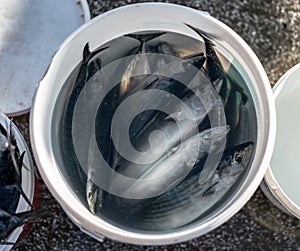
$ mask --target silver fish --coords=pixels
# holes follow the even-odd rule
[[[92,214],[97,215],[95,214],[101,213],[102,209],[103,209],[105,196],[106,196],[104,191],[95,184],[91,179],[91,173],[89,172],[88,178],[86,186],[86,196],[89,208]]]
[[[80,94],[86,83],[92,76],[95,72],[96,68],[98,71],[101,67],[101,60],[99,54],[107,49],[108,47],[99,48],[94,51],[90,51],[89,47],[89,43],[86,43],[83,49],[82,56],[82,61],[80,65],[79,70],[72,80],[72,86],[70,86],[70,93],[67,100],[63,113],[63,117],[61,122],[62,126],[61,138],[62,144],[62,153],[64,157],[66,164],[70,165],[74,171],[74,174],[78,175],[80,179],[80,183],[85,184],[86,180],[86,176],[83,171],[78,160],[74,149],[72,135],[73,129],[73,125],[72,121],[74,116],[74,110]]]
[[[179,55],[177,51],[166,42],[161,42],[156,45],[152,46],[149,47],[151,53],[155,53],[159,54],[168,55],[175,57],[179,57]],[[158,59],[156,63],[156,69],[162,69],[166,67],[167,67],[167,65],[171,63],[172,59],[167,57],[158,57]]]
[[[131,93],[136,92],[138,87],[139,90],[145,90],[152,89],[161,90],[179,97],[183,98],[183,96],[187,87],[176,80],[179,79],[183,79],[189,83],[197,73],[194,65],[202,65],[205,61],[205,57],[202,55],[197,55],[197,56],[190,58],[187,60],[183,60],[178,63],[172,62],[168,64],[163,68],[159,68],[155,73],[147,77],[132,89]],[[145,113],[143,113],[139,116],[138,120],[140,120],[138,124],[132,124],[133,131],[138,135],[142,129],[143,129],[148,125],[150,121],[154,121],[157,117],[161,115],[161,112],[152,110]],[[146,103],[141,105],[147,107],[148,103],[152,103],[154,102],[160,106],[169,107],[173,105],[166,99],[158,99],[154,97],[154,99],[149,99]],[[144,123],[140,123],[140,121],[144,121]]]
[[[124,36],[138,40],[140,44],[137,54],[139,56],[135,56],[129,64],[122,77],[122,79],[120,87],[120,96],[122,96],[133,86],[140,82],[140,76],[136,77],[134,81],[133,82],[132,77],[138,74],[138,75],[149,74],[150,70],[150,66],[148,61],[146,51],[147,53],[147,47],[146,43],[152,40],[165,34],[167,32],[158,32],[152,33],[144,33],[128,34],[124,35]]]
[[[170,191],[160,196],[149,203],[145,208],[139,219],[142,228],[146,229],[165,230],[173,229],[187,224],[195,220],[210,209],[214,204],[221,200],[224,196],[236,182],[249,165],[252,158],[252,154],[254,150],[254,143],[248,142],[235,147],[231,149],[227,149],[224,153],[223,157],[215,173],[209,182],[204,185],[199,185],[197,176],[198,172],[197,172],[184,180],[177,186]]]
[[[168,64],[166,68],[162,69],[158,69],[157,73],[148,76],[144,79],[137,85],[131,88],[120,100],[121,101],[130,95],[140,90],[148,90],[152,89],[164,91],[169,94],[173,94],[177,96],[184,92],[187,87],[174,79],[176,79],[181,77],[186,79],[188,81],[192,81],[194,77],[197,73],[196,69],[192,64],[203,64],[205,61],[205,57],[202,55],[198,55],[189,59],[188,61],[182,60]],[[137,141],[141,133],[145,130],[149,130],[152,126],[152,122],[157,120],[161,115],[166,116],[163,113],[156,110],[146,110],[154,103],[159,107],[172,107],[172,104],[165,98],[158,98],[155,94],[153,98],[149,98],[141,103],[136,104],[140,111],[147,111],[139,114],[137,119],[132,122],[130,126],[132,132],[130,138],[131,141]],[[120,155],[116,155],[113,159],[112,169],[116,169],[120,162],[124,162],[124,159]],[[119,142],[125,142],[123,132],[127,132],[128,128],[120,129],[120,134],[118,137]],[[169,78],[161,76],[161,72],[164,72]]]
[[[149,146],[149,137],[151,134],[151,144],[154,151],[147,153],[148,157],[152,160],[156,159],[158,154],[163,155],[174,147],[179,144],[180,141],[184,141],[198,133],[198,126],[208,114],[218,106],[220,102],[219,96],[215,92],[211,84],[205,81],[203,81],[194,88],[195,93],[191,90],[187,92],[183,101],[188,110],[181,104],[179,104],[177,110],[166,118],[158,119],[144,129],[141,134],[132,140],[135,146],[142,151],[146,151]],[[141,163],[142,160],[138,160],[145,157],[139,154],[133,162],[136,163]],[[126,168],[126,161],[122,160],[122,166]],[[225,127],[225,114],[223,116],[224,125]],[[163,141],[161,133],[164,135],[165,140]],[[127,165],[133,165],[128,160]],[[155,131],[159,131],[159,134],[154,134]],[[138,168],[138,170],[145,170],[142,168]],[[224,126],[220,124],[219,126]],[[225,136],[224,141],[225,143]]]
[[[129,177],[138,174],[139,172],[140,176],[138,180],[124,191],[133,197],[138,198],[146,198],[153,197],[153,194],[160,194],[170,189],[179,183],[194,165],[197,161],[198,158],[203,158],[206,154],[214,151],[218,146],[220,141],[224,141],[230,128],[226,127],[218,127],[209,129],[189,138],[178,146],[172,149],[160,159],[154,163],[143,168],[137,168],[134,166],[127,166],[123,173],[125,176]]]
[[[203,32],[197,28],[192,26],[188,24],[184,24],[196,32],[204,41],[205,45],[206,65],[205,69],[210,79],[215,86],[217,90],[220,90],[223,84],[226,84],[226,76],[221,62],[217,55],[217,54],[214,48],[214,43],[209,39],[207,37],[204,32]]]
[[[206,58],[206,64],[205,68],[208,76],[214,84],[215,87],[218,92],[223,97],[224,101],[225,110],[227,115],[227,122],[231,127],[231,134],[234,134],[239,120],[239,104],[241,101],[244,105],[247,102],[248,98],[244,90],[237,82],[234,76],[237,76],[237,73],[231,66],[227,72],[224,71],[222,64],[214,48],[215,45],[213,43],[210,39],[208,39],[206,34],[198,29],[190,25],[185,24],[190,28],[196,32],[203,39],[205,44]]]
[[[83,93],[83,90],[86,91],[85,86],[86,84],[95,74],[98,71],[102,68],[102,62],[100,57],[100,53],[106,50],[108,47],[99,48],[91,52],[89,48],[89,43],[86,43],[83,49],[82,56],[82,61],[78,72],[74,79],[74,80],[70,95],[66,103],[62,125],[62,151],[68,165],[72,165],[74,171],[81,181],[76,184],[78,186],[86,186],[86,199],[91,211],[93,210],[93,203],[91,200],[92,196],[90,195],[99,189],[95,186],[97,185],[92,185],[91,176],[91,170],[88,170],[88,175],[87,179],[86,176],[82,169],[75,152],[74,145],[80,145],[81,142],[74,142],[73,134],[75,130],[79,131],[78,127],[82,126],[82,121],[87,121],[88,110],[87,106],[87,102],[79,102],[85,104],[78,108],[79,110],[80,117],[76,119],[78,119],[77,123],[72,124],[74,117],[74,113],[76,106],[78,103],[78,99],[86,96],[86,93]],[[98,84],[103,84],[100,80]]]

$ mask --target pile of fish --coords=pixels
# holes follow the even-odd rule
[[[20,152],[14,133],[12,124],[10,121],[9,125],[2,125],[0,122],[0,245],[14,245],[6,240],[15,229],[27,222],[33,221],[44,212],[41,210],[34,210],[16,213],[16,211],[21,195],[31,208],[33,207],[29,199],[22,189],[22,169],[26,168],[29,172],[28,167],[24,166],[23,160],[26,153],[25,152]]]
[[[133,57],[126,67],[119,85],[108,93],[98,109],[95,125],[97,144],[104,158],[113,170],[127,177],[133,178],[137,181],[122,188],[121,194],[116,195],[102,189],[94,181],[93,176],[97,170],[91,161],[85,177],[78,162],[74,162],[81,181],[86,187],[86,202],[92,214],[101,215],[110,214],[111,208],[124,208],[124,202],[133,207],[126,214],[134,213],[134,219],[139,222],[139,227],[143,229],[166,230],[182,226],[194,221],[206,212],[230,190],[251,162],[254,144],[242,130],[250,115],[247,113],[248,97],[243,88],[230,76],[226,74],[214,48],[214,45],[207,35],[196,28],[186,24],[187,28],[197,33],[204,44],[204,50],[184,57],[166,42],[158,42],[167,32],[142,32],[124,35],[124,38],[140,43],[130,53]],[[104,47],[91,52],[87,42],[83,52],[83,59],[73,85],[72,91],[65,107],[62,134],[65,154],[76,160],[76,155],[72,145],[72,118],[76,101],[81,91],[88,82],[103,66],[102,56],[106,53],[110,53],[111,47]],[[120,126],[118,137],[119,142],[125,142],[129,134],[128,154],[132,146],[140,152],[147,152],[147,155],[133,155],[128,159],[118,152],[112,138],[111,125],[115,111],[128,97],[145,91],[153,91],[150,99],[144,99],[142,104],[137,104],[143,111],[132,120],[128,128]],[[154,66],[150,62],[151,54],[167,55],[172,57],[160,57]],[[169,96],[175,97],[183,101],[184,105],[172,102]],[[107,178],[112,186],[116,185],[113,176]],[[232,101],[239,99],[239,103],[232,108]],[[154,162],[143,162],[146,157]],[[181,59],[174,63],[171,58]],[[181,83],[179,79],[184,79],[185,83]],[[130,132],[124,134],[125,129]],[[150,106],[155,108],[146,109]]]

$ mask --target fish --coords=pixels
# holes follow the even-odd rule
[[[87,82],[92,76],[96,70],[95,65],[98,71],[102,68],[101,61],[99,54],[104,51],[110,47],[105,47],[97,49],[94,51],[90,51],[89,47],[89,43],[86,43],[83,49],[82,56],[82,61],[78,73],[73,81],[73,83],[69,90],[71,90],[64,109],[62,119],[62,131],[61,135],[62,139],[62,151],[68,164],[72,163],[77,171],[83,182],[84,180],[84,176],[82,173],[81,168],[76,156],[72,142],[72,122],[74,110],[77,100],[83,88]],[[97,56],[95,62],[91,60]],[[91,69],[91,63],[93,67]]]
[[[32,222],[42,215],[46,214],[48,212],[44,209],[38,209],[36,210],[17,213],[10,213],[0,209],[0,244],[3,245],[14,245],[15,243],[8,242],[6,241],[10,234],[17,228],[28,222]]]
[[[253,126],[249,126],[249,121],[251,121],[255,120],[256,114],[255,116],[255,111],[251,106],[250,102],[245,103],[241,102],[240,103],[238,109],[238,121],[237,126],[234,132],[231,137],[231,144],[234,145],[242,143],[240,142],[250,141],[254,141],[256,137],[256,133],[257,128]]]
[[[188,86],[189,88],[189,92],[194,92],[200,99],[200,101],[205,109],[205,113],[202,113],[203,116],[201,118],[198,122],[198,129],[204,128],[217,127],[228,125],[230,128],[230,133],[232,130],[231,125],[227,123],[227,118],[224,107],[224,102],[218,91],[210,80],[208,76],[203,71],[199,71],[199,72],[190,83]],[[214,167],[205,165],[199,178],[199,183],[204,183],[212,176],[218,166],[216,164]],[[192,111],[196,112],[198,108],[202,106],[198,103],[194,103]],[[219,149],[223,150],[226,141],[225,140],[222,142],[220,142]],[[195,113],[191,115],[195,117]]]
[[[200,57],[203,59],[201,60],[195,61],[191,60],[191,63],[200,70],[202,67],[205,61],[205,57],[203,52],[199,52],[189,55],[182,57],[180,56],[179,52],[175,50],[175,48],[171,46],[168,42],[163,41],[153,46],[149,46],[150,48],[151,53],[155,53],[165,55],[169,55],[173,57],[162,57],[158,58],[157,62],[156,63],[156,68],[158,69],[162,69],[172,62],[173,58],[174,57],[179,58],[180,58],[184,61],[188,61],[191,59]]]
[[[151,72],[147,54],[148,50],[150,53],[150,50],[147,43],[163,35],[167,32],[146,32],[144,33],[139,33],[125,34],[124,37],[128,37],[130,39],[134,39],[139,42],[139,46],[135,53],[135,55],[130,62],[126,68],[122,76],[121,82],[118,89],[118,95],[119,99],[116,103],[116,107],[120,104],[128,97],[133,93],[132,90],[133,88],[138,91],[142,90],[140,83],[142,81],[147,77],[144,76]],[[115,163],[122,157],[116,152],[118,151],[113,151],[112,163],[111,164],[112,169],[115,169]],[[112,116],[108,118],[108,122],[112,122]],[[110,127],[108,127],[109,132],[106,134],[109,138],[110,132]],[[98,123],[98,128],[102,127],[100,123]],[[143,123],[136,123],[137,126]],[[136,130],[134,127],[134,131]],[[138,127],[141,128],[141,126]]]
[[[201,173],[201,168],[198,167],[198,171],[189,176],[173,189],[159,196],[151,201],[145,206],[138,219],[140,223],[141,228],[149,230],[168,230],[183,226],[199,218],[218,202],[224,199],[224,195],[230,192],[232,186],[236,184],[241,176],[250,164],[253,156],[254,148],[255,147],[253,142],[247,142],[225,150],[217,169],[208,183],[201,185],[199,185],[197,176]],[[199,163],[201,166],[203,163]]]
[[[132,88],[133,89],[120,99],[120,103],[124,100],[129,96],[141,90],[158,90],[163,91],[169,95],[174,95],[178,97],[184,96],[185,91],[188,87],[175,79],[184,79],[190,82],[197,73],[193,64],[201,62],[202,65],[206,59],[201,55],[189,59],[189,61],[184,61],[182,60],[175,63],[174,62],[167,65],[166,69],[161,69],[149,76],[148,76],[143,80],[137,86]],[[134,138],[138,138],[141,132],[147,128],[147,127],[151,127],[151,123],[159,118],[162,118],[167,115],[158,110],[149,110],[153,103],[155,103],[157,107],[172,107],[173,104],[169,102],[167,98],[160,99],[155,95],[151,95],[148,99],[141,103],[136,104],[141,112],[141,113],[137,115],[135,120],[133,120],[130,126],[131,133],[130,140],[134,140]],[[164,72],[164,75],[171,77],[162,76],[161,72]],[[127,130],[127,128],[124,128],[123,132]],[[122,143],[122,138],[120,135],[120,140]],[[114,162],[118,161],[117,158]]]
[[[222,86],[222,85],[226,85],[226,75],[224,71],[224,69],[220,60],[214,48],[214,43],[209,39],[207,37],[204,32],[203,32],[197,28],[185,23],[185,25],[197,33],[203,40],[205,44],[206,65],[205,69],[208,76],[218,91],[218,93]]]
[[[176,80],[178,78],[183,78],[189,81],[193,80],[194,75],[199,71],[192,64],[202,64],[206,61],[202,54],[196,56],[192,57],[187,61],[182,60],[168,64],[165,69],[159,69],[153,74],[147,76],[143,79],[135,86],[128,90],[126,94],[120,97],[120,103],[129,96],[141,90],[157,90],[164,91],[168,95],[175,94],[173,95],[180,96],[187,87]],[[120,134],[118,137],[118,142],[125,142],[123,132],[129,131],[129,137],[131,141],[137,142],[145,130],[149,130],[154,122],[168,115],[158,110],[149,110],[148,107],[155,103],[159,107],[173,106],[164,98],[159,100],[155,94],[152,99],[151,97],[141,103],[136,104],[141,112],[131,123],[129,128],[120,129]],[[112,169],[116,169],[120,164],[127,161],[119,154],[115,154],[112,165]],[[171,77],[166,77],[160,74],[163,71],[165,75]],[[127,123],[121,123],[122,125]]]
[[[219,102],[219,96],[214,92],[214,88],[207,80],[195,86],[193,91],[186,92],[184,99],[182,100],[186,107],[182,106],[182,104],[171,104],[176,107],[175,112],[167,116],[167,117],[155,120],[151,125],[144,128],[142,133],[131,140],[134,146],[141,151],[147,151],[149,147],[149,138],[151,135],[151,143],[154,150],[152,157],[150,152],[147,153],[148,157],[152,160],[156,159],[158,153],[162,156],[168,151],[179,143],[184,141],[198,133],[198,126],[212,109],[215,109]],[[137,163],[142,162],[137,158],[144,158],[144,155],[140,155],[132,162]],[[126,161],[122,159],[122,167],[126,166]],[[151,133],[159,130],[160,134],[153,134]],[[165,138],[165,142],[162,139],[161,133]],[[128,166],[132,164],[130,161],[127,161]]]
[[[11,120],[5,125],[0,124],[0,245],[13,245],[16,243],[8,242],[7,239],[14,230],[28,221],[32,221],[45,212],[44,210],[36,210],[19,213],[15,213],[21,196],[22,196],[28,205],[33,208],[31,202],[25,193],[22,188],[22,168],[26,168],[23,162],[26,152],[24,151],[21,153],[15,137]]]
[[[135,57],[134,56],[132,60],[129,64],[122,77],[121,83],[120,86],[120,96],[122,96],[126,94],[131,88],[139,83],[141,78],[143,78],[144,77],[139,75],[149,74],[150,70],[150,66],[147,58],[147,54],[146,54],[148,50],[147,43],[148,42],[165,34],[167,32],[149,32],[145,33],[140,33],[126,34],[123,36],[134,39],[139,41],[140,45]],[[136,75],[138,74],[135,78],[131,78]]]
[[[223,97],[224,101],[225,110],[227,115],[227,123],[232,127],[231,133],[234,133],[237,123],[239,119],[238,116],[239,114],[237,110],[239,108],[239,104],[240,100],[244,105],[248,99],[247,95],[244,90],[237,82],[232,76],[225,72],[221,62],[216,53],[213,42],[209,39],[205,33],[194,27],[188,24],[184,24],[196,32],[203,39],[205,44],[206,58],[206,72],[209,77],[214,84],[219,94]]]
[[[102,211],[104,204],[104,199],[106,195],[103,194],[101,194],[105,192],[97,186],[92,180],[92,177],[89,173],[88,177],[89,177],[87,181],[86,188],[86,195],[89,208],[89,209],[93,215],[95,215],[102,212]]]
[[[132,176],[131,172],[140,174],[140,177],[126,189],[122,187],[123,193],[125,190],[125,194],[130,194],[131,198],[143,199],[151,197],[155,194],[160,194],[170,189],[180,182],[194,165],[198,158],[202,158],[208,153],[213,152],[215,148],[218,148],[219,142],[224,140],[230,128],[226,127],[213,128],[209,129],[189,138],[173,149],[172,149],[160,159],[154,163],[143,168],[139,167],[138,169],[134,167],[127,166],[122,174],[128,177]],[[112,180],[112,187],[114,184]],[[121,195],[122,191],[120,191]]]
[[[149,46],[149,50],[153,53],[163,54],[170,55],[176,57],[180,57],[179,53],[168,43],[166,42],[161,42],[153,46]],[[160,65],[158,66],[163,66],[161,65]]]
[[[159,70],[145,79],[144,81],[140,82],[138,88],[142,88],[142,90],[147,90],[152,89],[164,91],[171,95],[172,94],[180,98],[183,98],[187,86],[176,79],[183,79],[189,83],[193,78],[196,74],[194,67],[194,63],[195,64],[199,65],[204,63],[205,59],[202,55],[198,55],[194,57],[187,60],[182,60],[179,64],[175,63],[176,64],[170,63],[164,68]],[[162,112],[158,110],[149,110],[138,115],[136,122],[131,124],[132,132],[133,130],[137,136],[152,120],[153,122],[157,117],[162,116]],[[173,106],[168,101],[168,99],[159,99],[152,97],[155,99],[150,99],[143,104],[142,103],[141,112],[143,107],[148,107],[148,103],[156,103],[157,107],[163,106],[168,107]],[[136,89],[131,91],[136,92]]]
[[[234,140],[235,140],[236,136],[235,132],[238,127],[238,125],[240,118],[241,113],[240,112],[240,107],[243,106],[243,107],[248,106],[248,97],[245,90],[239,85],[237,81],[244,81],[237,78],[234,76],[238,75],[232,70],[230,70],[231,74],[226,74],[227,78],[227,87],[222,90],[220,94],[224,99],[224,103],[225,111],[227,115],[227,120],[230,125],[231,125],[232,129],[230,137]]]
[[[6,126],[7,130],[5,128],[2,124],[0,124],[2,139],[5,134],[5,139],[1,141],[3,141],[0,154],[0,158],[1,162],[0,164],[1,170],[0,168],[1,175],[0,184],[3,189],[2,193],[5,191],[8,193],[15,188],[18,192],[24,199],[27,203],[29,205],[32,207],[32,205],[29,199],[23,190],[22,185],[21,187],[22,181],[22,174],[21,174],[23,166],[23,160],[25,155],[25,151],[21,153],[17,144],[13,131],[12,127],[12,123],[10,120],[9,125]],[[13,197],[18,199],[17,195]],[[8,202],[3,201],[4,204]],[[15,204],[13,201],[11,203]],[[0,205],[1,207],[1,202]]]
[[[20,197],[19,191],[18,190],[16,186],[13,186],[11,187],[7,185],[5,186],[0,186],[0,198],[1,202],[0,204],[0,208],[8,212],[13,212],[16,210]]]
[[[171,58],[178,58],[178,54],[170,48],[168,44],[164,42],[157,43],[155,46],[145,46],[145,43],[140,42],[141,44],[141,48],[134,59],[131,62],[128,68],[125,72],[123,76],[124,81],[121,82],[122,90],[127,89],[120,96],[122,97],[121,102],[135,92],[152,88],[166,91],[178,96],[182,90],[178,84],[178,81],[172,81],[178,79],[183,79],[189,82],[197,72],[193,68],[195,64],[200,67],[205,63],[205,58],[203,53],[198,54],[175,61]],[[151,71],[147,70],[135,70],[141,67],[148,68],[150,57],[155,63],[155,69]],[[157,33],[151,33],[145,39],[149,40],[156,36],[157,37],[166,33],[164,32]],[[131,77],[135,71],[145,73],[144,77],[139,76],[135,77]],[[159,62],[167,59],[167,64],[160,65]],[[154,56],[152,54],[147,53],[146,49],[142,48],[146,48],[151,52],[155,52]],[[129,78],[134,83],[130,84],[126,84]],[[165,56],[159,57],[155,54],[164,54]],[[156,47],[156,51],[152,49]],[[174,53],[176,55],[170,55]],[[141,55],[145,55],[142,58]],[[166,55],[174,56],[170,57]]]
[[[172,60],[172,57],[175,57],[178,58],[181,56],[179,54],[169,43],[165,42],[161,42],[152,46],[149,46],[149,50],[151,53],[155,53],[158,54],[157,60],[156,63],[156,69],[162,69],[166,67]],[[163,55],[173,56],[171,57],[160,56]]]
[[[79,96],[87,82],[102,68],[102,62],[101,57],[102,53],[110,47],[101,47],[91,52],[89,48],[89,43],[86,43],[83,49],[82,56],[82,60],[77,75],[74,77],[72,85],[69,90],[71,90],[64,109],[61,123],[62,125],[62,130],[61,134],[62,142],[62,152],[64,156],[65,161],[68,165],[72,165],[74,171],[78,176],[80,180],[80,184],[76,184],[79,186],[85,186],[86,188],[87,179],[90,180],[89,175],[86,175],[82,169],[80,164],[77,158],[73,144],[73,140],[72,133],[73,127],[72,123],[75,107]],[[87,201],[89,201],[87,196]]]

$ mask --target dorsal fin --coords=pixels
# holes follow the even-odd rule
[[[196,67],[196,68],[201,69],[206,60],[206,56],[205,58],[204,53],[201,52],[201,53],[195,55],[189,56],[184,58],[184,60],[188,61],[188,62]]]

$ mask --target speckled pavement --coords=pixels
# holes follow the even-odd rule
[[[282,213],[267,200],[259,189],[243,209],[227,222],[215,230],[201,237],[180,244],[165,246],[136,246],[105,239],[101,242],[95,240],[79,230],[66,215],[43,184],[41,195],[43,207],[49,210],[50,214],[33,224],[32,231],[12,250],[68,250],[72,251],[81,250],[244,250],[300,250],[300,222],[294,218]],[[185,5],[196,9],[208,11],[213,16],[225,23],[238,33],[250,46],[260,59],[269,77],[271,84],[275,84],[281,75],[294,65],[300,62],[300,43],[299,39],[300,29],[300,1],[286,0],[271,1],[245,0],[241,1],[233,0],[221,0],[181,1],[162,1]],[[105,11],[131,3],[144,2],[131,0],[123,1],[112,1],[88,0],[93,17]],[[29,133],[28,126],[29,116],[27,115],[13,119],[29,143]]]

